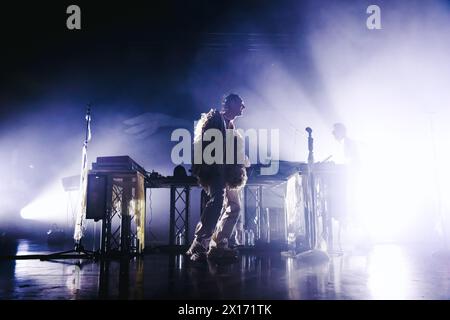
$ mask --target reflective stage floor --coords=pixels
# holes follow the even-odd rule
[[[415,246],[377,245],[367,252],[332,256],[329,262],[317,262],[285,257],[279,253],[261,254],[249,253],[241,254],[237,263],[220,265],[212,263],[190,263],[184,256],[164,253],[146,254],[143,258],[123,261],[98,262],[84,261],[82,265],[72,260],[45,261],[33,260],[0,260],[0,299],[266,299],[450,299],[450,260],[429,250]],[[19,255],[51,252],[46,244],[39,244],[24,240],[20,240],[14,253]]]

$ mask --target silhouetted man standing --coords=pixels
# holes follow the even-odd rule
[[[202,186],[209,198],[201,214],[200,221],[196,227],[194,239],[187,253],[193,261],[201,260],[207,257],[213,259],[233,259],[237,257],[237,252],[228,247],[228,241],[239,217],[240,211],[239,189],[245,185],[247,179],[245,167],[247,163],[239,163],[238,158],[245,158],[243,147],[235,149],[234,156],[230,164],[227,157],[226,138],[227,133],[233,135],[234,146],[243,146],[242,138],[235,129],[234,120],[242,115],[245,105],[240,96],[236,94],[228,94],[223,101],[221,111],[211,109],[207,114],[203,114],[195,129],[194,147],[201,145],[200,150],[204,150],[212,142],[203,140],[204,133],[210,129],[218,130],[222,133],[223,141],[223,161],[219,163],[206,164],[203,160],[201,164],[193,163],[192,172]],[[241,139],[240,143],[235,143]]]

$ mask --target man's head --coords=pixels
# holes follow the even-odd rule
[[[237,117],[241,116],[243,111],[245,107],[244,103],[242,99],[239,95],[233,93],[226,95],[223,100],[222,105],[222,111],[224,115],[224,117],[228,119],[229,120],[233,120]]]
[[[340,141],[347,137],[347,131],[345,125],[341,123],[336,123],[333,125],[333,129],[332,133],[337,141]]]

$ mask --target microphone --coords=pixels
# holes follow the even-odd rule
[[[313,147],[312,129],[309,127],[308,127],[304,129],[308,132],[308,148],[309,152],[308,157],[308,163],[310,164],[314,164]]]

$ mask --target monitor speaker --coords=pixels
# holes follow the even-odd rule
[[[107,178],[105,175],[89,174],[88,179],[87,188],[86,219],[93,219],[96,221],[103,219],[105,217],[106,209]]]

